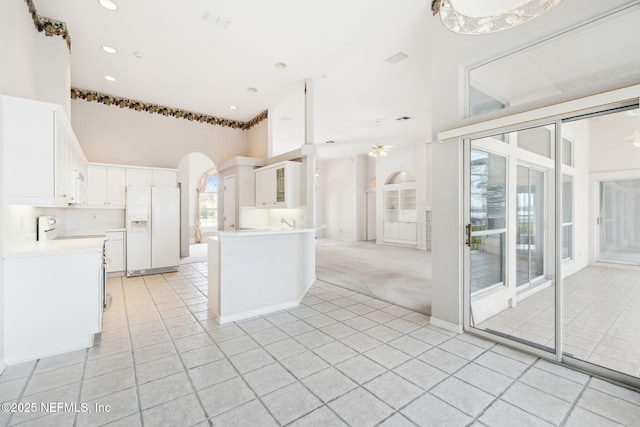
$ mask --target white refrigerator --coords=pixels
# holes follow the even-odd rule
[[[127,276],[137,276],[141,275],[177,271],[180,259],[180,199],[179,188],[168,187],[126,186],[126,193],[127,265]]]

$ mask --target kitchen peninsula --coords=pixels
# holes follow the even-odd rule
[[[209,285],[208,306],[217,316],[220,324],[226,323],[297,306],[315,280],[315,233],[318,228],[310,227],[301,228],[227,231],[222,231],[208,238],[208,275]]]

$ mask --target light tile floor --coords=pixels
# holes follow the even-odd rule
[[[318,281],[297,308],[222,326],[211,320],[206,305],[206,263],[181,266],[178,273],[129,279],[110,279],[107,287],[112,300],[104,318],[104,331],[98,343],[91,348],[8,367],[0,377],[0,401],[24,404],[50,402],[76,403],[78,409],[54,406],[57,412],[43,412],[39,406],[32,412],[0,412],[1,425],[44,426],[279,426],[538,426],[640,426],[640,394],[598,379],[469,335],[457,335],[429,325],[429,317],[352,291]],[[99,413],[96,406],[110,409]],[[93,412],[82,412],[83,404]]]
[[[563,319],[564,331],[564,352],[576,358],[613,369],[640,378],[640,273],[636,270],[590,266],[565,279],[563,283],[564,313]],[[554,347],[555,327],[555,288],[551,286],[527,298],[516,305],[478,324],[479,328],[488,329],[549,347]]]

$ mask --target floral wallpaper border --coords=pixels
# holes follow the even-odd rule
[[[186,110],[178,109],[156,104],[148,103],[136,100],[118,97],[99,92],[75,88],[71,88],[71,99],[82,99],[88,102],[97,102],[106,105],[112,105],[137,111],[144,111],[149,113],[178,118],[219,126],[228,127],[235,129],[247,130],[258,124],[268,117],[268,110],[264,111],[247,122],[245,122],[197,113]]]
[[[36,28],[39,32],[44,32],[47,37],[60,36],[65,40],[70,51],[71,48],[71,40],[66,23],[42,16],[38,15],[34,4],[32,0],[25,0],[28,6],[30,14],[31,14]]]

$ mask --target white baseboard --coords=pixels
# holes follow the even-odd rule
[[[315,273],[314,275],[307,285],[302,293],[298,296],[296,301],[292,301],[270,306],[229,315],[225,316],[218,316],[218,323],[221,324],[242,320],[257,316],[262,315],[297,307],[315,281],[316,281]]]
[[[459,325],[446,321],[437,318],[431,317],[430,322],[431,325],[435,326],[454,333],[458,333],[459,334],[463,332],[462,327],[463,326]]]

